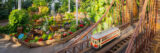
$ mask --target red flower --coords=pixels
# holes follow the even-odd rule
[[[13,35],[16,36],[16,35],[17,34]]]
[[[48,39],[51,40],[52,40],[52,38]]]
[[[30,41],[26,39],[26,40],[23,41],[28,42]]]
[[[78,25],[81,27],[84,27],[84,25],[82,24]]]
[[[69,32],[69,34],[72,34],[72,32]]]
[[[63,36],[66,36],[68,34],[64,33]]]
[[[43,39],[41,37],[38,41],[41,42],[39,41],[43,41]]]

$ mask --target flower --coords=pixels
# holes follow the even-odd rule
[[[82,24],[78,25],[81,27],[84,27],[84,25]]]
[[[72,34],[72,32],[69,32],[69,34]]]
[[[49,38],[49,40],[52,40],[52,38]]]
[[[63,36],[66,36],[68,34],[64,33]]]
[[[27,39],[23,41],[28,42],[30,41]]]
[[[49,34],[49,31],[47,31],[46,34]]]
[[[18,36],[16,34],[13,36]]]
[[[43,41],[43,39],[41,37],[38,41],[41,42],[39,41]]]

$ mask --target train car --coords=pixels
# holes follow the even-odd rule
[[[99,33],[97,33],[91,36],[91,40],[90,43],[93,48],[98,49],[100,48],[107,43],[116,38],[120,37],[120,32],[119,28],[113,27],[115,28],[111,28],[105,31],[103,31]]]

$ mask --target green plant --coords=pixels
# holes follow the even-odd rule
[[[2,0],[0,0],[0,7],[1,5],[0,10],[0,20],[4,19],[8,19],[8,17],[10,13],[14,6],[16,9],[17,7],[15,3],[17,1],[13,0],[9,0],[6,2],[2,2]]]
[[[68,11],[68,0],[60,0],[61,3],[62,1],[62,5],[60,5],[60,8],[58,10],[59,13],[64,13]],[[75,3],[74,0],[70,0],[70,5],[71,9],[70,7],[71,12],[73,12],[75,8],[73,7],[75,7]]]
[[[46,40],[47,39],[47,35],[45,34],[43,34],[42,37],[43,40]]]
[[[17,27],[18,27],[22,26],[24,29],[25,31],[26,24],[30,23],[29,22],[29,15],[27,11],[25,10],[20,10],[17,9],[13,10],[9,16],[9,24],[11,28],[10,29],[11,32],[16,32]]]
[[[1,27],[0,25],[0,35],[2,33],[3,29],[2,25]]]
[[[72,32],[73,32],[77,31],[77,27],[75,19],[74,21],[71,21],[70,25],[71,23],[71,26],[69,30]]]
[[[30,12],[37,12],[38,10],[38,8],[36,7],[29,7],[28,10]]]
[[[47,15],[49,11],[49,8],[46,6],[41,6],[39,11],[41,15]]]
[[[0,34],[3,33],[8,34],[9,32],[9,30],[10,26],[8,25],[4,26],[0,26]]]
[[[33,14],[32,18],[33,20],[38,19],[42,16],[41,15],[35,14]]]
[[[27,1],[22,1],[22,7],[23,9],[27,9],[28,7],[32,6],[32,0],[25,0]]]
[[[23,35],[25,36],[21,39],[24,40],[27,38],[27,35]]]
[[[47,4],[46,0],[33,0],[33,5],[38,7],[39,6],[47,6]]]
[[[51,40],[53,35],[54,35],[54,33],[50,33],[48,37],[48,40]]]
[[[88,18],[83,18],[84,25],[85,24],[90,24],[90,20],[89,22]]]
[[[80,3],[80,8],[79,6],[80,10],[80,11],[85,12],[87,12],[87,14],[92,22],[98,22],[98,21],[102,16],[105,12],[106,11],[106,7],[107,9],[110,5],[112,1],[113,0],[82,0]],[[115,0],[114,4],[113,5],[109,11],[106,16],[105,15],[103,20],[102,18],[102,22],[101,20],[100,24],[98,24],[96,30],[94,30],[94,33],[98,32],[102,32],[100,31],[107,29],[112,26],[114,25],[118,25],[120,22],[119,23],[120,18],[119,20],[121,13],[120,15],[121,11],[121,5],[122,5],[121,1],[117,0]],[[85,23],[87,23],[86,21]]]
[[[68,19],[73,19],[74,17],[74,15],[70,13],[65,13],[65,18]]]
[[[76,32],[77,31],[76,27],[77,29],[77,25],[74,25],[70,27],[70,31],[72,32]]]

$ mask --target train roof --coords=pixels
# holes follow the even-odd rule
[[[107,35],[108,34],[117,30],[118,30],[120,29],[116,27],[112,27],[114,28],[111,28],[107,30],[105,30],[101,32],[95,34],[91,36],[92,38],[97,39],[98,39]]]

